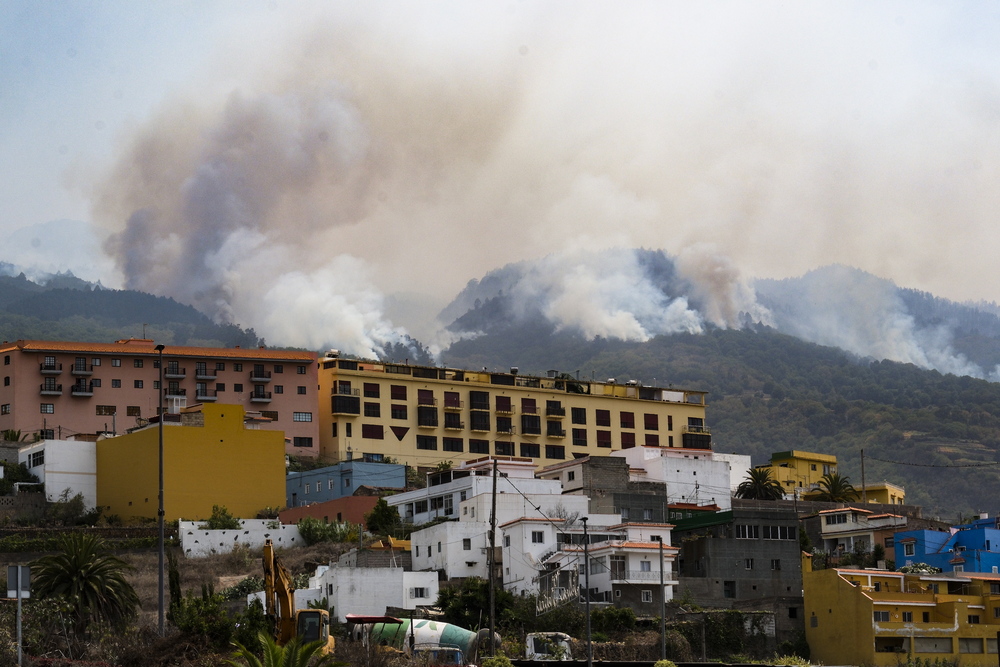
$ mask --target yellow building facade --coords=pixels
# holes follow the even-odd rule
[[[833,474],[837,472],[837,461],[836,456],[794,450],[783,452],[773,453],[769,466],[761,466],[770,468],[772,479],[778,481],[785,493],[790,495],[795,493],[797,488],[802,490],[798,493],[803,493],[814,487],[825,474]]]
[[[166,415],[163,424],[164,459],[164,510],[166,519],[204,520],[210,517],[213,505],[225,506],[236,517],[254,518],[262,508],[285,506],[285,445],[283,432],[259,429],[247,423],[245,410],[239,405],[206,404]],[[97,443],[97,503],[108,508],[105,512],[125,517],[156,518],[158,506],[159,468],[159,426],[154,424],[121,436],[103,439]]]
[[[360,459],[379,461],[388,457],[410,466],[429,467],[448,461],[456,463],[490,454],[531,458],[539,467],[584,456],[598,456],[637,446],[711,449],[711,433],[705,422],[705,392],[642,386],[635,382],[620,383],[579,380],[551,373],[546,377],[519,375],[516,368],[507,373],[473,371],[343,359],[328,356],[320,360],[319,379],[321,401],[330,401],[319,409],[321,456],[330,461]]]
[[[997,661],[997,634],[1000,629],[1000,575],[978,574],[951,576],[936,574],[909,574],[877,570],[831,569],[812,571],[810,556],[803,557],[803,582],[806,634],[811,660],[817,664],[870,665],[891,667],[915,658],[967,665],[995,665]]]

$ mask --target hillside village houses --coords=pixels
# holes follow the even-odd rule
[[[203,519],[216,503],[243,517],[286,505],[281,520],[293,522],[307,514],[325,520],[356,519],[382,494],[413,529],[410,542],[352,551],[314,574],[310,595],[328,598],[338,619],[347,613],[383,614],[388,606],[410,610],[433,603],[439,589],[471,576],[494,579],[511,593],[536,595],[539,611],[587,599],[593,604],[627,606],[644,619],[657,617],[661,604],[681,595],[705,607],[751,609],[772,615],[775,640],[806,634],[814,653],[828,661],[887,665],[901,650],[915,657],[995,662],[995,633],[1000,624],[1000,532],[986,516],[969,526],[949,527],[921,517],[919,508],[905,505],[903,489],[888,482],[870,486],[855,504],[810,502],[822,474],[836,470],[835,457],[799,451],[775,453],[770,464],[788,499],[764,502],[732,498],[750,465],[750,457],[714,452],[703,392],[584,380],[553,372],[542,378],[511,372],[467,371],[275,351],[157,349],[153,341],[121,341],[109,346],[18,342],[0,350],[5,366],[0,427],[38,434],[39,442],[17,443],[13,456],[43,480],[50,501],[66,491],[123,516],[155,516],[155,451],[161,417],[165,443],[165,506],[168,518]],[[805,534],[830,564],[880,544],[898,564],[933,560],[944,573],[913,575],[847,565],[821,570],[795,556]],[[288,452],[330,464],[287,476]],[[497,472],[495,550],[489,551],[495,466]],[[426,476],[426,488],[407,487],[407,468]],[[164,370],[164,413],[157,411],[159,373]],[[75,377],[69,392],[57,381],[61,372]],[[856,654],[841,651],[860,637],[863,645]],[[290,374],[301,379],[281,386]]]

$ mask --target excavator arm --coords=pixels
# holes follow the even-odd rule
[[[277,643],[282,646],[296,636],[296,622],[294,604],[294,584],[291,576],[275,552],[272,540],[265,540],[262,563],[264,573],[265,595],[265,613],[274,625],[274,636]]]

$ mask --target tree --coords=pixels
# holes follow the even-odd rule
[[[213,505],[212,513],[209,519],[205,523],[201,525],[201,529],[216,530],[236,530],[242,528],[242,523],[240,519],[232,515],[225,506]]]
[[[269,634],[262,632],[258,635],[259,650],[255,651],[237,642],[233,642],[237,649],[233,659],[226,660],[225,664],[235,667],[318,667],[340,665],[346,664],[334,661],[333,655],[322,655],[320,652],[324,645],[322,640],[304,644],[300,644],[300,640],[297,636],[283,646],[279,646]],[[257,657],[259,652],[263,657]]]
[[[385,535],[391,534],[401,527],[401,522],[397,508],[389,505],[384,498],[379,498],[376,504],[371,511],[365,515],[365,524],[368,531],[374,534]]]
[[[747,478],[737,488],[736,497],[745,499],[768,500],[777,500],[782,498],[784,494],[779,482],[771,477],[771,469],[767,467],[760,467],[747,470]]]
[[[818,483],[820,493],[816,496],[816,500],[830,502],[840,502],[842,503],[851,502],[857,499],[858,495],[857,491],[850,482],[849,478],[836,473],[828,473],[822,477]]]
[[[105,622],[117,627],[122,627],[135,616],[140,600],[124,576],[131,567],[123,560],[109,553],[100,538],[80,533],[72,533],[59,538],[60,552],[42,557],[32,563],[33,589],[38,598],[61,597],[69,604],[73,620],[73,630],[78,635],[83,635],[92,622]]]

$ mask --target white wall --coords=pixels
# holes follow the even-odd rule
[[[489,522],[458,521],[438,524],[411,534],[412,566],[414,571],[437,570],[444,570],[448,578],[469,577],[488,577],[487,551],[489,539]],[[466,539],[469,540],[470,549],[464,549]],[[498,530],[497,547],[501,544]],[[441,546],[440,553],[437,545]]]
[[[87,441],[61,440],[46,440],[19,448],[18,462],[28,466],[31,454],[40,451],[44,451],[44,462],[42,466],[28,467],[29,471],[45,483],[46,500],[52,502],[59,501],[64,491],[69,490],[69,499],[82,493],[86,508],[91,509],[97,505],[97,472],[96,443]]]
[[[738,487],[746,478],[747,471],[752,467],[750,455],[728,454],[713,452],[713,459],[725,461],[730,464],[730,487],[731,493],[735,493]]]
[[[702,505],[715,503],[723,511],[731,509],[731,485],[730,462],[721,460],[714,460],[713,453],[700,450],[668,449],[644,447],[638,447],[614,452],[612,454],[626,459],[630,467],[645,470],[645,475],[630,474],[631,479],[666,483],[668,502],[696,503]]]
[[[436,572],[407,572],[400,568],[358,568],[333,565],[315,579],[323,596],[327,597],[332,610],[332,619],[343,622],[347,613],[366,615],[384,615],[388,606],[414,609],[418,606],[433,605],[437,600],[439,588]],[[417,589],[422,589],[423,597],[416,597]]]
[[[300,535],[297,526],[281,524],[278,520],[265,520],[247,519],[241,520],[242,528],[235,530],[208,530],[201,528],[203,521],[180,521],[178,530],[183,553],[189,557],[197,558],[215,554],[230,553],[236,545],[243,545],[253,549],[263,547],[265,539],[271,539],[276,547],[292,547],[305,546],[305,542]]]

